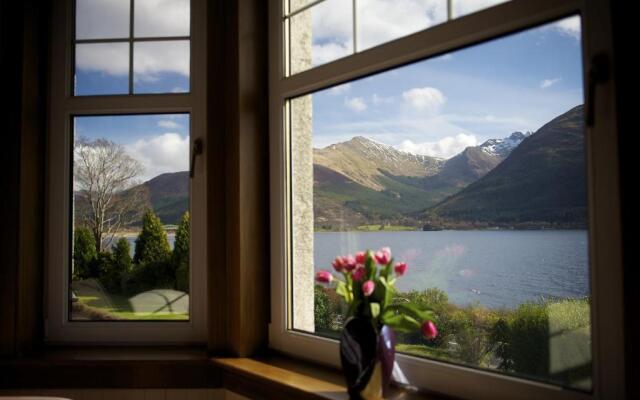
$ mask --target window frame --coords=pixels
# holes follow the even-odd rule
[[[182,344],[205,343],[207,332],[207,301],[206,297],[207,267],[207,179],[206,134],[207,130],[206,97],[206,16],[207,2],[203,0],[191,0],[190,75],[190,93],[123,94],[119,95],[74,95],[74,69],[75,25],[74,0],[54,2],[52,13],[48,134],[47,154],[45,255],[47,276],[45,299],[49,300],[45,308],[45,341],[50,344],[120,344],[124,343],[165,344]],[[190,124],[190,152],[196,139],[201,139],[205,144],[205,151],[199,155],[195,164],[195,174],[190,180],[190,211],[191,215],[189,321],[70,321],[68,304],[71,245],[71,200],[73,126],[72,121],[74,116],[166,114],[188,112]]]
[[[272,117],[269,123],[271,230],[271,323],[269,327],[269,345],[279,351],[330,366],[340,367],[338,341],[292,330],[291,237],[291,192],[290,133],[284,121],[288,118],[289,108],[286,100],[406,64],[477,44],[575,14],[582,16],[582,53],[585,98],[588,94],[589,65],[594,55],[602,53],[613,63],[610,6],[606,0],[514,0],[482,10],[290,76],[286,76],[287,34],[284,22],[285,0],[278,0],[269,8],[269,113]],[[593,374],[593,388],[591,392],[584,392],[508,375],[401,354],[396,355],[396,360],[411,383],[427,390],[464,398],[522,399],[528,398],[571,399],[623,398],[624,394],[624,354],[622,272],[617,131],[614,78],[598,85],[594,101],[596,116],[594,125],[586,129],[589,217],[589,241]]]

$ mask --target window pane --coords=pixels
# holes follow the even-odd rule
[[[592,373],[588,241],[587,183],[583,113],[583,86],[579,17],[574,17],[290,100],[291,164],[293,329],[336,338],[345,319],[346,306],[335,290],[336,283],[322,286],[313,283],[315,271],[332,270],[336,279],[343,277],[331,268],[334,257],[389,245],[396,261],[409,263],[407,273],[397,279],[395,302],[411,301],[436,312],[439,337],[428,341],[418,333],[398,334],[398,351],[452,363],[524,377],[578,389],[591,390]]]
[[[357,49],[360,51],[419,31],[441,23],[447,21],[447,0],[429,0],[425,1],[407,0],[357,0],[357,7]]]
[[[126,116],[80,116],[74,118],[73,205],[73,237],[72,260],[70,267],[70,319],[74,321],[97,320],[189,320],[189,114],[161,114]]]
[[[130,11],[130,0],[76,0],[76,39],[98,39],[121,38],[129,37]]]
[[[190,0],[135,0],[134,7],[134,23],[135,37],[157,37],[186,36],[190,35]]]
[[[134,93],[180,93],[189,91],[190,61],[190,41],[186,40],[168,41],[136,42],[134,46]]]
[[[289,0],[289,12],[293,12],[312,3],[317,0]]]
[[[289,18],[290,20],[290,73],[294,74],[337,59],[353,53],[353,11],[350,1],[346,6],[344,0],[327,0]]]
[[[95,95],[124,94],[128,93],[129,87],[129,43],[93,43],[91,44],[77,44],[75,48],[75,95]]]
[[[452,0],[452,9],[453,17],[455,18],[459,17],[479,11],[496,5],[502,3],[509,1],[510,0]]]

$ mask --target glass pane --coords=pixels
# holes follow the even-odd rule
[[[135,0],[134,7],[134,37],[155,37],[190,36],[190,0]]]
[[[73,244],[70,277],[70,319],[74,321],[99,320],[189,320],[189,114],[161,114],[157,115],[112,116],[83,116],[74,118],[73,201]]]
[[[190,40],[168,41],[136,42],[134,46],[134,93],[180,93],[189,91],[190,61]]]
[[[460,17],[469,14],[509,1],[510,0],[452,0],[452,10],[453,18]]]
[[[289,0],[289,12],[293,12],[312,3],[317,0]]]
[[[93,43],[91,44],[77,44],[75,48],[75,83],[74,91],[75,95],[97,95],[120,94],[127,94],[129,89],[129,43]]]
[[[314,273],[327,269],[337,280],[346,278],[331,265],[337,255],[355,255],[357,251],[390,247],[395,261],[409,264],[405,274],[399,268],[391,303],[411,303],[434,312],[439,335],[431,341],[418,332],[398,334],[398,352],[529,378],[578,389],[591,390],[592,379],[588,239],[587,180],[583,115],[583,84],[579,17],[574,17],[290,100],[291,164],[293,325],[295,329],[337,338],[349,310],[333,283],[314,283]],[[369,301],[379,301],[380,292],[374,292]]]
[[[125,38],[129,37],[130,11],[130,0],[76,0],[76,39],[96,39]]]
[[[405,0],[357,0],[357,49],[360,51],[419,31],[447,21],[447,0],[429,0],[425,1]]]
[[[353,12],[351,2],[345,6],[344,0],[327,0],[290,18],[290,73],[294,74],[308,69],[343,57],[353,53]]]

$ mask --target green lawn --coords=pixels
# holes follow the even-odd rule
[[[83,307],[78,309],[80,319],[100,319],[105,317],[109,319],[138,320],[188,320],[188,294],[173,290],[161,289],[145,292],[129,297],[122,294],[107,294],[95,280],[73,282],[73,289],[80,303]]]

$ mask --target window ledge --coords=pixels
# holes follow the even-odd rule
[[[267,399],[286,398],[322,400],[344,400],[349,399],[342,375],[339,371],[283,356],[277,355],[264,358],[212,358],[213,364],[222,370],[222,380],[224,388],[242,395],[252,398],[263,398]],[[443,398],[431,394],[417,393],[397,388],[393,388],[389,399],[420,400],[438,400]]]

